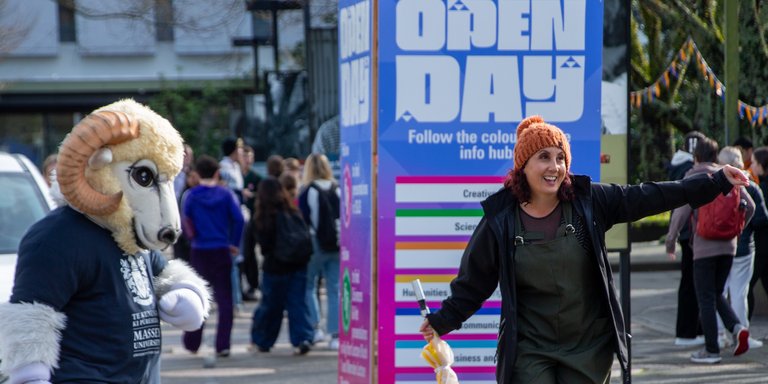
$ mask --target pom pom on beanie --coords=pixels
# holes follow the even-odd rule
[[[570,146],[566,136],[563,131],[553,125],[546,123],[542,117],[537,115],[533,115],[524,119],[518,126],[516,132],[517,139],[514,149],[514,169],[522,168],[530,158],[532,156],[541,149],[549,147],[556,147],[562,149],[565,155],[566,172],[570,170],[571,157]]]

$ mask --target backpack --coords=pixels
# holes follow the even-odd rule
[[[698,208],[696,230],[697,235],[703,238],[715,240],[728,240],[732,239],[740,234],[745,226],[746,210],[742,207],[741,188],[735,187],[726,195],[720,194],[711,202]]]
[[[311,236],[309,229],[304,221],[299,215],[286,211],[278,211],[275,224],[276,234],[275,245],[272,254],[275,260],[288,264],[300,265],[304,265],[308,263],[313,252]]]
[[[318,219],[317,228],[314,228],[319,247],[324,251],[330,252],[335,251],[339,251],[339,243],[340,205],[340,199],[336,192],[339,185],[333,183],[329,190],[324,190],[314,183],[309,185],[318,192]]]

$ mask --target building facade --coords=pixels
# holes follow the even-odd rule
[[[39,165],[48,154],[54,153],[62,139],[79,120],[95,108],[129,96],[143,103],[164,88],[182,84],[187,88],[198,89],[213,85],[226,85],[248,89],[252,84],[254,60],[252,47],[234,47],[233,38],[241,36],[250,36],[253,32],[253,20],[242,0],[155,0],[73,0],[60,2],[49,0],[0,0],[0,151],[23,153]],[[258,52],[265,69],[269,69],[272,53],[270,47],[261,47]]]

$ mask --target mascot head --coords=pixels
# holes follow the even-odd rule
[[[150,109],[130,99],[125,99],[97,109],[76,125],[60,145],[56,172],[58,187],[66,202],[71,206],[112,231],[114,239],[123,251],[132,254],[144,249],[162,249],[175,242],[180,234],[180,219],[173,186],[173,179],[181,170],[184,150],[182,138],[169,122]]]

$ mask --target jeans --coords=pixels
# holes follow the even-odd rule
[[[739,320],[724,296],[723,291],[734,257],[730,255],[719,255],[721,256],[707,257],[702,259],[694,260],[694,281],[700,312],[701,321],[704,332],[706,350],[710,353],[719,353],[717,322],[717,314],[719,314],[725,326],[729,331],[733,331],[734,327],[739,324]]]
[[[327,295],[327,318],[326,329],[327,333],[333,336],[338,336],[339,318],[339,288],[340,258],[339,251],[328,252],[321,250],[315,236],[312,236],[314,253],[311,258],[307,268],[306,300],[309,305],[310,317],[313,326],[318,327],[320,320],[320,307],[318,299],[317,290],[318,280],[321,274],[325,279]]]
[[[678,292],[678,301],[676,327],[676,337],[681,338],[692,339],[703,333],[699,319],[699,309],[694,284],[693,261],[693,251],[688,239],[678,241],[682,252],[681,263],[681,277]]]
[[[241,283],[240,280],[240,265],[242,264],[239,259],[242,259],[242,253],[235,258],[233,262],[232,271],[231,270],[233,305],[239,306],[243,303]]]
[[[746,327],[749,327],[747,297],[750,281],[753,272],[754,252],[747,255],[735,257],[725,284],[724,293],[729,297],[732,308],[739,320],[739,323]],[[718,319],[718,327],[720,330],[724,329],[724,325],[719,317]]]
[[[306,279],[306,269],[301,269],[287,274],[275,274],[264,271],[261,283],[262,298],[253,315],[251,330],[251,342],[261,348],[269,349],[274,346],[279,334],[283,319],[283,312],[287,310],[290,342],[294,346],[298,346],[305,342],[311,343],[313,338],[313,329],[310,321],[307,303],[304,299]]]
[[[192,249],[190,257],[190,265],[212,286],[213,296],[218,308],[218,317],[216,337],[216,352],[221,352],[230,349],[231,337],[233,322],[232,265],[232,258],[228,247],[219,249]],[[192,332],[183,332],[183,344],[187,350],[197,352],[202,342],[204,324],[200,329]]]

